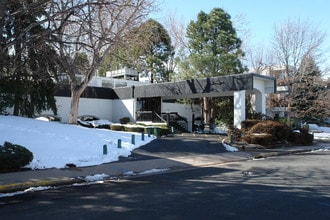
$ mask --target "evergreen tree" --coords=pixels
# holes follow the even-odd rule
[[[237,36],[236,32],[232,24],[230,15],[220,8],[215,8],[208,14],[202,11],[198,14],[197,21],[191,21],[187,28],[188,45],[190,52],[188,59],[190,63],[189,68],[193,69],[197,75],[203,77],[216,76],[240,73],[244,72],[245,69],[242,65],[240,58],[245,55],[241,49],[241,41]]]
[[[298,70],[299,74],[296,78],[295,82],[292,83],[292,92],[290,96],[291,101],[292,105],[292,109],[295,113],[298,118],[308,121],[323,119],[327,116],[328,108],[329,105],[326,99],[326,90],[325,83],[321,77],[321,72],[316,64],[314,60],[311,56],[304,56],[302,60],[301,64]]]
[[[208,77],[242,73],[247,69],[243,66],[240,60],[244,55],[243,51],[241,49],[242,42],[237,36],[236,32],[232,24],[230,15],[220,8],[215,8],[208,14],[202,11],[198,15],[196,21],[191,21],[187,28],[186,34],[188,39],[188,47],[189,53],[186,59],[180,61],[180,69],[185,76],[185,78],[202,77]],[[221,98],[217,99],[204,97],[202,103],[204,123],[208,123],[214,120],[219,114],[219,106],[225,106],[220,103],[222,102],[229,103],[232,102],[227,98]],[[232,118],[232,114],[227,111],[222,111],[222,118]]]
[[[133,68],[142,73],[150,77],[151,83],[155,80],[160,81],[170,81],[170,71],[165,67],[170,58],[174,56],[174,50],[171,44],[171,38],[163,26],[158,22],[153,19],[149,19],[131,32],[125,43],[117,46],[106,58],[103,62],[100,69],[103,76],[106,70],[113,70],[125,67]]]
[[[51,109],[56,115],[56,102],[54,97],[55,87],[54,81],[55,75],[58,70],[57,62],[58,58],[55,51],[48,45],[44,39],[46,31],[38,22],[44,12],[42,7],[34,8],[37,4],[36,1],[9,1],[6,7],[6,11],[5,16],[1,17],[2,32],[1,41],[1,48],[6,61],[1,63],[0,70],[0,91],[1,95],[0,106],[0,110],[9,107],[14,107],[14,115],[20,115],[33,117],[35,113],[39,113],[44,110]]]
[[[150,75],[151,81],[153,83],[154,79],[162,81],[170,81],[170,77],[169,73],[166,68],[166,64],[170,57],[174,55],[174,50],[171,44],[171,39],[168,33],[162,25],[158,22],[152,19],[150,19],[142,24],[138,30],[139,36],[137,40],[141,39],[145,39],[147,43],[141,45],[142,59],[141,61],[144,72]]]

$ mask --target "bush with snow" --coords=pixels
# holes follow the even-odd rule
[[[22,146],[10,143],[11,142],[5,142],[3,146],[0,145],[0,170],[4,171],[13,169],[17,169],[25,166],[29,164],[33,159],[33,154],[29,150]]]

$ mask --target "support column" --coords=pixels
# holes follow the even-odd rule
[[[241,122],[245,120],[246,117],[245,112],[245,90],[241,90],[243,91],[234,92],[234,127],[239,128],[240,130],[241,126]]]
[[[265,110],[266,102],[265,94],[261,92],[257,92],[255,95],[255,108],[256,112],[264,114],[266,114],[266,108]]]

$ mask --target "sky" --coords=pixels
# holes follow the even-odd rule
[[[247,0],[158,0],[160,7],[160,11],[154,14],[154,18],[162,22],[165,16],[174,13],[176,17],[188,23],[190,20],[196,20],[197,15],[201,10],[208,14],[214,7],[219,7],[225,10],[233,18],[239,16],[243,16],[246,23],[244,28],[249,29],[251,35],[249,39],[253,45],[261,45],[268,47],[272,36],[275,24],[278,25],[284,22],[290,18],[292,19],[299,18],[304,21],[306,20],[318,27],[318,29],[326,33],[327,37],[325,44],[325,49],[330,52],[330,15],[329,11],[330,5],[330,0]],[[328,59],[330,60],[330,54]]]

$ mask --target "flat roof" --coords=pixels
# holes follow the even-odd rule
[[[238,74],[222,76],[203,78],[191,79],[174,82],[159,83],[153,84],[119,88],[114,88],[114,92],[116,93],[119,99],[144,98],[151,97],[161,97],[165,99],[196,98],[201,97],[211,97],[232,96],[235,91],[245,90],[252,93],[255,88],[254,83],[256,80],[263,81],[267,87],[267,93],[274,93],[276,88],[275,82],[275,78],[273,77],[266,76],[253,73]]]

